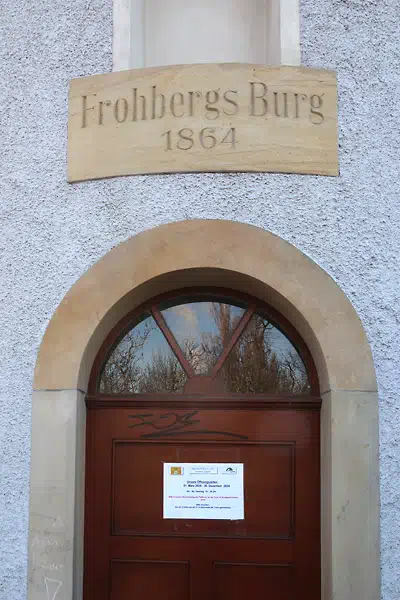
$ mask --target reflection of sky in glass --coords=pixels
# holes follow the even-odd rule
[[[204,301],[183,304],[164,309],[162,315],[185,355],[197,373],[206,373],[215,363],[229,338],[244,312],[243,308],[223,303]]]

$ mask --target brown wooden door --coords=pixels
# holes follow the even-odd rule
[[[247,597],[256,600],[320,600],[319,439],[319,410],[296,408],[279,409],[260,399],[250,402],[244,398],[221,401],[210,399],[191,403],[183,398],[180,402],[154,399],[146,405],[124,407],[122,399],[88,410],[86,531],[85,536],[85,600],[242,600]],[[164,462],[201,463],[244,463],[244,521],[163,519],[163,466]]]

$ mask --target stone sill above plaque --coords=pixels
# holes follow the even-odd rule
[[[74,79],[70,82],[68,140],[68,181],[73,182],[124,175],[189,172],[273,172],[338,176],[337,107],[337,75],[331,71],[299,67],[269,67],[248,64],[226,63],[222,64],[183,65],[116,72]]]

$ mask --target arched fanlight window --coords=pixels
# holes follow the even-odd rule
[[[97,392],[107,395],[123,395],[165,393],[272,394],[300,395],[312,393],[309,370],[305,365],[303,344],[291,342],[278,317],[265,307],[259,306],[251,300],[227,293],[192,292],[177,294],[167,300],[162,299],[146,307],[125,326],[107,352],[97,378]]]

